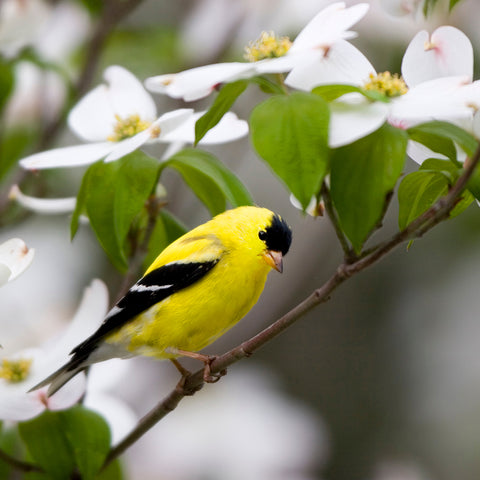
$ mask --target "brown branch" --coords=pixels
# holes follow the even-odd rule
[[[471,159],[467,163],[464,171],[447,195],[439,199],[432,207],[385,243],[381,244],[371,253],[351,263],[342,263],[324,285],[317,289],[300,303],[268,327],[250,339],[215,359],[211,364],[211,370],[212,374],[218,373],[240,360],[251,355],[265,344],[273,339],[315,307],[329,300],[330,296],[344,281],[374,264],[403,242],[422,235],[447,218],[467,184],[480,160],[480,144]],[[174,390],[151,410],[125,439],[111,450],[104,464],[104,468],[122,453],[160,420],[173,410],[184,396],[192,395],[201,388],[204,382],[203,378],[204,368],[188,375],[181,380]]]

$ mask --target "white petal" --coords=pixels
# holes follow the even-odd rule
[[[435,30],[429,39],[428,31],[421,31],[411,41],[404,55],[402,63],[402,75],[408,86],[412,87],[426,81],[441,77],[465,75],[471,81],[473,77],[473,48],[471,42],[465,34],[456,28],[449,26],[444,26]]]
[[[7,268],[10,272],[7,280],[10,281],[14,279],[22,273],[25,269],[29,267],[33,259],[34,253],[34,249],[28,248],[24,241],[18,238],[13,238],[0,244],[0,265],[5,266],[2,269],[2,277],[3,279],[6,272],[5,268]]]
[[[61,336],[60,341],[55,342],[54,348],[49,349],[47,362],[51,364],[51,371],[65,363],[71,350],[87,337],[95,332],[101,324],[108,310],[108,291],[104,282],[98,279],[94,279],[88,287],[84,291],[83,296],[74,316],[64,334]],[[58,366],[52,365],[58,362]]]
[[[8,283],[8,281],[11,275],[11,271],[5,264],[1,263],[0,264],[0,287]]]
[[[18,202],[22,207],[35,212],[43,214],[55,214],[70,213],[75,209],[76,201],[76,197],[72,197],[55,199],[47,199],[28,196],[22,193],[17,185],[13,185],[9,193],[9,198]]]
[[[146,143],[151,139],[152,135],[152,127],[158,123],[156,122],[145,130],[131,137],[116,143],[109,154],[105,159],[105,162],[109,162],[117,160],[131,153]]]
[[[329,137],[329,147],[335,148],[346,145],[366,136],[375,131],[384,123],[388,115],[389,109],[389,104],[378,102],[371,103],[367,101],[363,101],[356,104],[336,101],[331,103],[331,111]]]
[[[116,122],[114,109],[109,97],[109,88],[105,85],[99,85],[87,94],[73,107],[68,116],[67,121],[70,128],[77,136],[84,140],[91,142],[106,141],[109,136],[113,134],[113,128]]]
[[[194,101],[209,95],[217,85],[222,83],[250,77],[256,74],[255,70],[254,63],[250,63],[232,62],[215,64],[194,68],[175,74],[170,74],[147,78],[145,82],[146,87],[153,92],[165,94],[175,98],[182,98],[186,101]]]
[[[227,112],[216,126],[210,130],[198,144],[219,144],[229,142],[243,137],[248,134],[248,124],[244,120],[240,120],[233,112]],[[194,143],[195,137],[195,122],[206,112],[197,112],[179,127],[158,139],[164,143]]]
[[[17,391],[13,393],[8,391],[8,387],[3,386],[0,391],[0,419],[14,421],[25,421],[35,417],[45,410],[45,406],[39,398],[37,392],[31,392],[29,395],[24,392]]]
[[[127,70],[118,66],[112,66],[105,69],[104,76],[109,85],[100,85],[85,95],[72,110],[68,117],[68,123],[71,129],[81,138],[88,141],[105,141],[113,133],[113,129],[117,121],[116,116],[127,118],[132,115],[138,115],[142,121],[152,122],[156,116],[156,107],[154,101],[137,78]]]
[[[144,144],[150,141],[159,141],[166,135],[177,128],[183,123],[192,115],[193,111],[192,109],[178,109],[164,114],[154,122],[145,130],[132,137],[117,143],[112,151],[104,161],[108,162],[116,160],[132,152]],[[158,129],[161,131],[157,134]]]
[[[24,169],[37,170],[64,167],[74,167],[88,165],[106,156],[114,147],[116,143],[108,142],[96,143],[54,149],[39,153],[26,157],[19,162]]]
[[[391,100],[392,107],[390,116],[393,120],[400,119],[410,123],[417,123],[422,120],[435,119],[447,120],[451,118],[471,117],[472,110],[470,102],[475,96],[475,89],[468,85],[468,89],[464,86],[468,81],[468,77],[443,77],[422,83],[412,88],[406,94]]]
[[[305,211],[307,214],[313,217],[317,217],[318,215],[318,202],[316,196],[313,196],[310,201]],[[303,211],[303,208],[299,200],[292,194],[290,196],[290,202],[293,206],[299,210]]]
[[[375,69],[364,55],[355,47],[349,43],[342,40],[331,47],[326,56],[319,56],[315,61],[310,64],[294,68],[287,77],[285,83],[294,88],[309,91],[317,85],[334,84],[338,83],[343,84],[360,85],[367,81],[371,73],[375,74]]]
[[[145,89],[140,81],[130,72],[124,68],[119,66],[109,66],[104,73],[104,78],[108,81],[109,96],[112,106],[113,111],[123,119],[135,114],[139,115],[142,120],[152,122],[157,116],[155,103],[150,95]]]
[[[369,5],[365,3],[358,4],[349,8],[345,8],[344,2],[337,2],[327,7],[318,13],[305,27],[299,34],[293,43],[291,50],[292,53],[299,50],[311,48],[327,48],[331,46],[340,39],[352,38],[356,35],[347,29],[358,22],[368,11]]]
[[[258,74],[277,73],[287,72],[298,66],[313,62],[323,56],[323,52],[317,49],[315,50],[305,50],[297,53],[289,54],[276,58],[269,58],[259,61],[253,63]]]
[[[86,387],[86,378],[84,372],[81,372],[74,377],[59,390],[49,398],[47,400],[48,409],[54,411],[66,409],[76,404],[84,394]]]

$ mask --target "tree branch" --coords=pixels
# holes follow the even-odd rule
[[[220,372],[241,359],[251,355],[265,344],[273,339],[315,307],[329,300],[331,295],[344,281],[374,264],[403,242],[422,235],[447,218],[467,184],[480,160],[480,144],[471,159],[467,163],[464,171],[447,195],[441,198],[430,208],[389,240],[380,245],[371,253],[351,263],[343,262],[328,280],[300,303],[268,327],[253,337],[215,359],[210,366],[212,374]],[[155,406],[139,423],[125,439],[111,450],[104,464],[104,468],[122,453],[147,431],[176,407],[183,397],[193,394],[203,386],[203,376],[204,368],[188,375],[181,380],[174,390]]]

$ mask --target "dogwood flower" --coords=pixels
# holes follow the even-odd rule
[[[148,78],[145,82],[146,87],[153,92],[165,94],[175,98],[181,98],[187,101],[194,101],[209,95],[219,84],[247,78],[268,73],[278,73],[287,72],[298,65],[314,62],[330,53],[330,48],[340,40],[353,38],[357,35],[349,29],[365,15],[369,7],[365,2],[346,8],[344,2],[336,2],[323,9],[306,25],[292,43],[285,37],[277,37],[271,32],[263,32],[257,42],[253,42],[247,47],[246,55],[250,63],[240,62],[218,63],[195,68],[174,74],[167,74]]]
[[[91,143],[55,149],[31,155],[21,160],[19,165],[28,169],[43,169],[61,167],[71,167],[87,165],[105,157],[106,162],[117,160],[148,143],[163,142],[170,142],[169,137],[176,129],[189,120],[190,129],[182,129],[183,135],[179,134],[174,138],[185,143],[194,143],[194,124],[191,120],[193,109],[180,109],[165,113],[157,118],[156,106],[152,98],[135,76],[121,66],[111,66],[103,73],[108,85],[103,84],[92,90],[73,108],[68,117],[69,127],[79,138]],[[228,133],[222,126],[222,121],[202,140],[202,144],[227,142],[245,136],[248,131],[247,123],[231,114],[223,121],[228,123]]]
[[[146,143],[157,139],[176,128],[194,112],[190,109],[181,109],[165,113],[158,118],[154,101],[135,76],[120,66],[112,66],[105,70],[104,77],[107,83],[98,86],[81,99],[68,116],[69,127],[79,138],[91,143],[69,147],[55,149],[35,154],[20,160],[20,166],[29,169],[42,169],[60,167],[71,167],[91,164],[104,157],[106,161],[115,160],[133,151]]]
[[[24,241],[18,238],[13,238],[0,244],[0,287],[19,276],[22,272],[28,268],[33,260],[34,254],[34,249],[28,248]]]
[[[68,408],[76,403],[85,392],[86,380],[84,373],[77,375],[60,390],[50,397],[46,396],[46,387],[31,392],[27,391],[65,363],[71,349],[100,325],[103,320],[108,308],[108,294],[106,286],[99,280],[94,280],[85,291],[79,307],[72,321],[61,338],[42,347],[24,350],[8,358],[3,358],[0,363],[0,419],[4,420],[19,421],[27,420],[41,414],[45,409],[58,410]]]
[[[452,27],[439,27],[427,43],[426,32],[422,32],[413,39],[405,54],[402,64],[403,79],[388,72],[378,74],[368,60],[357,48],[345,41],[337,43],[331,50],[342,50],[345,62],[338,62],[335,58],[326,58],[316,64],[306,65],[293,69],[286,80],[286,85],[303,90],[310,90],[317,85],[336,84],[347,84],[362,87],[366,90],[381,93],[386,101],[371,101],[359,93],[350,93],[331,103],[331,115],[329,143],[331,147],[338,147],[352,142],[375,131],[387,120],[397,127],[405,128],[421,122],[434,119],[449,120],[455,118],[465,118],[471,116],[476,107],[480,86],[475,85],[467,90],[472,77],[472,49],[465,48],[469,41],[461,31]],[[418,53],[418,47],[423,43],[424,54]],[[461,48],[463,53],[456,54]],[[422,68],[426,62],[428,68]]]

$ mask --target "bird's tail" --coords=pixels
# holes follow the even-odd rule
[[[29,390],[29,392],[36,390],[45,386],[49,385],[47,392],[47,397],[51,396],[55,393],[72,378],[87,367],[83,362],[79,362],[75,357],[68,362],[56,371]]]

